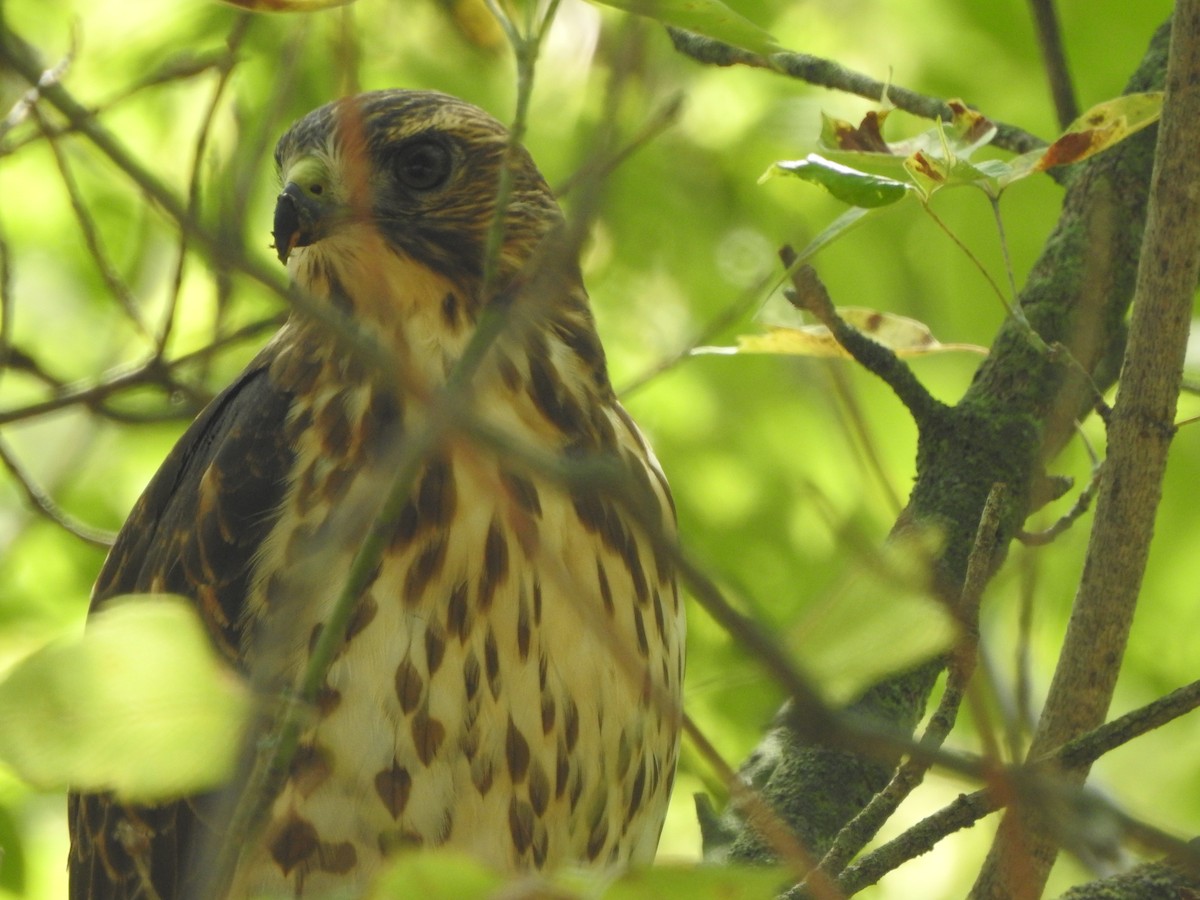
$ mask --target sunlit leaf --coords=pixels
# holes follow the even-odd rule
[[[253,12],[270,12],[307,13],[349,5],[356,0],[221,0],[226,4]]]
[[[868,207],[894,202],[903,196],[898,187],[915,188],[925,199],[944,187],[973,186],[996,198],[1015,181],[1057,166],[1080,161],[1114,145],[1156,121],[1162,109],[1161,91],[1126,95],[1097,105],[1078,119],[1052,145],[1010,159],[970,162],[973,153],[992,142],[997,130],[995,124],[957,99],[949,102],[953,115],[950,123],[939,122],[914,137],[895,142],[884,141],[881,126],[888,110],[869,112],[858,126],[823,115],[819,155],[811,155],[804,160],[777,163],[768,174],[780,170],[824,185],[840,199]],[[881,182],[861,181],[867,176],[878,178]],[[877,198],[872,193],[885,184]],[[846,172],[857,173],[858,182]]]
[[[28,781],[42,788],[112,789],[130,799],[163,799],[213,787],[227,778],[235,762],[249,701],[241,683],[220,663],[193,608],[181,598],[159,596],[120,599],[92,617],[81,636],[52,643],[19,662],[0,684],[0,759]]]
[[[896,314],[854,307],[837,309],[844,320],[859,331],[895,352],[897,356],[906,357],[953,351],[966,351],[987,355],[987,348],[965,343],[942,343],[935,338],[927,326],[917,320]],[[848,354],[823,324],[798,327],[770,326],[765,333],[739,336],[737,347],[699,348],[696,352],[727,354],[741,353],[797,355],[826,358],[849,358]]]
[[[634,870],[623,875],[603,893],[604,900],[662,900],[666,898],[686,898],[690,900],[768,900],[775,897],[793,880],[786,871],[775,868],[724,866],[703,866],[659,865],[653,867]]]
[[[1022,154],[1007,161],[990,160],[977,166],[979,177],[965,181],[980,188],[995,198],[1013,182],[1058,166],[1078,162],[1109,148],[1155,122],[1161,114],[1162,96],[1161,91],[1127,95],[1099,104],[1077,119],[1057,140],[1047,147]]]
[[[454,851],[439,850],[431,852],[399,854],[375,881],[367,895],[368,900],[395,900],[409,897],[424,900],[482,900],[493,897],[505,881],[504,877],[472,857]]]
[[[997,132],[997,126],[984,115],[969,108],[962,100],[954,99],[947,102],[953,114],[949,127],[943,129],[950,149],[957,157],[968,158],[979,148],[991,143]]]
[[[834,705],[846,703],[884,676],[907,669],[951,649],[958,629],[947,609],[931,592],[931,564],[941,540],[935,532],[911,530],[894,538],[871,559],[859,561],[840,588],[834,591],[794,629],[792,643],[805,669]]]
[[[592,2],[648,17],[664,24],[700,34],[756,53],[769,54],[780,50],[779,45],[770,34],[751,21],[718,0],[592,0]]]
[[[809,154],[804,160],[778,161],[759,180],[764,180],[777,173],[792,175],[824,187],[836,198],[854,206],[872,208],[889,205],[902,199],[911,187],[906,183],[884,176],[876,175],[847,166],[816,154]]]

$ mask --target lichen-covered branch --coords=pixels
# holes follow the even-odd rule
[[[1166,82],[1166,95],[1151,188],[1148,220],[1137,273],[1136,296],[1119,392],[1109,423],[1109,452],[1097,502],[1096,517],[1062,652],[1029,753],[1032,759],[1103,722],[1112,698],[1148,558],[1174,424],[1195,289],[1200,268],[1200,159],[1193,150],[1200,139],[1200,87],[1194,75],[1200,68],[1200,0],[1180,0],[1175,9]],[[1006,815],[972,896],[979,898],[1038,897],[1057,854],[1058,842],[1036,805],[1023,804]],[[1061,774],[1068,783],[1083,783],[1089,766],[1064,767]]]
[[[923,421],[917,451],[918,480],[896,527],[899,531],[913,523],[936,527],[946,540],[934,574],[938,593],[952,607],[961,594],[981,513],[993,485],[1003,483],[1008,488],[998,516],[996,565],[1031,509],[1048,494],[1045,467],[1071,435],[1075,421],[1093,407],[1096,392],[1113,384],[1119,370],[1125,341],[1124,318],[1132,298],[1150,188],[1155,136],[1153,130],[1137,135],[1069,172],[1062,214],[1018,298],[1025,322],[1007,319],[971,386],[955,406],[933,406]],[[889,781],[895,760],[860,758],[806,741],[785,707],[771,732],[743,768],[812,852],[824,853],[839,830]],[[901,732],[911,734],[932,689],[941,664],[932,664],[869,689],[851,709]],[[1169,30],[1165,25],[1155,36],[1127,90],[1144,91],[1163,85]],[[724,838],[706,845],[706,853],[751,860],[767,855],[754,835],[725,818]],[[1041,340],[1030,340],[1030,327]]]

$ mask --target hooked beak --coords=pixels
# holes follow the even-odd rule
[[[298,183],[291,181],[278,196],[274,216],[273,230],[274,246],[281,262],[286,264],[293,248],[309,246],[325,235],[327,218],[325,206],[318,197],[304,190]]]

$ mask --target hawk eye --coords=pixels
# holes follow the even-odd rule
[[[452,165],[451,151],[442,143],[431,139],[416,140],[402,148],[397,154],[393,163],[394,172],[400,181],[408,188],[419,191],[428,191],[441,186],[448,179]]]

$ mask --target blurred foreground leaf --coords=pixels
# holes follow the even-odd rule
[[[935,533],[927,531],[902,534],[856,565],[845,581],[799,623],[791,642],[806,669],[834,706],[849,702],[885,675],[901,672],[952,648],[958,628],[943,605],[935,599],[930,589],[931,563],[938,540]]]
[[[494,871],[473,858],[451,850],[425,850],[399,856],[390,863],[366,896],[371,900],[395,900],[418,897],[422,900],[499,900],[505,898],[528,900],[663,900],[667,898],[686,898],[690,900],[771,900],[789,882],[788,874],[778,868],[692,865],[657,865],[627,872],[614,880],[610,874],[588,870],[566,869],[550,875],[506,876]]]
[[[0,760],[37,787],[52,789],[114,790],[126,798],[145,801],[174,797],[216,786],[229,776],[239,750],[241,730],[248,710],[248,698],[241,682],[220,663],[193,608],[183,598],[160,596],[121,597],[91,618],[82,636],[54,642],[19,662],[0,684]]]
[[[624,875],[602,894],[605,900],[661,900],[665,898],[686,898],[690,900],[768,900],[777,896],[791,879],[786,871],[776,868],[756,868],[732,866],[709,866],[657,865],[651,868],[635,870]]]
[[[454,851],[437,850],[402,854],[389,863],[386,869],[376,880],[367,896],[371,900],[390,900],[403,897],[418,897],[424,900],[481,900],[492,896],[505,882],[504,877],[471,857]]]
[[[596,3],[647,17],[666,25],[689,31],[760,54],[770,54],[781,49],[772,35],[719,0],[591,0]]]

